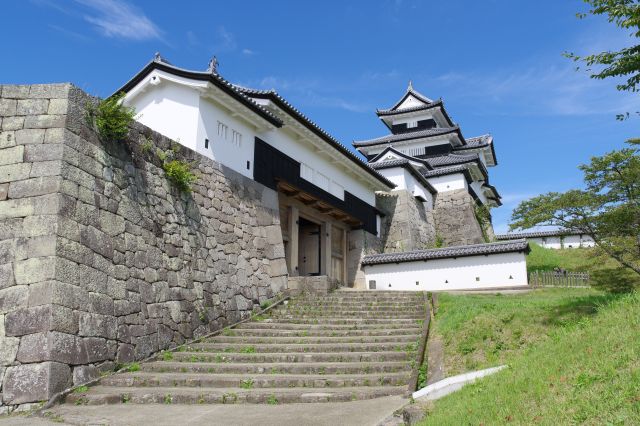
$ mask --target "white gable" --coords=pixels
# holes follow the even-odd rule
[[[424,105],[426,105],[426,103],[420,100],[412,95],[409,95],[398,107],[397,109],[403,109],[416,107]]]

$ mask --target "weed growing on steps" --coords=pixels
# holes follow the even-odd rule
[[[164,404],[172,404],[173,400],[173,398],[171,394],[166,394],[164,397],[164,401],[163,399]]]
[[[254,387],[254,383],[253,379],[244,379],[246,380],[242,380],[240,384],[240,387],[244,389],[251,389]]]
[[[131,401],[131,395],[129,394],[123,394],[121,400],[123,401],[121,402],[125,404]]]
[[[272,405],[277,405],[279,402],[275,395],[271,395],[266,399],[267,404]]]
[[[163,351],[162,354],[162,360],[165,361],[172,361],[174,358],[174,354],[171,352],[167,351]]]
[[[236,335],[235,331],[229,328],[225,328],[222,333],[223,336],[234,336]]]
[[[243,348],[242,348],[238,351],[241,353],[251,354],[252,353],[256,353],[256,348],[253,346],[248,346]]]
[[[234,404],[237,402],[238,398],[237,394],[232,392],[228,393],[223,394],[222,400],[223,404]]]
[[[88,386],[84,385],[78,387],[72,392],[77,393],[86,393],[88,390]]]

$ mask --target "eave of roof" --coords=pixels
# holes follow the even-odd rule
[[[426,129],[414,132],[388,135],[386,136],[369,140],[357,141],[353,141],[353,146],[357,148],[360,147],[366,147],[380,145],[395,142],[405,141],[449,134],[456,133],[464,144],[465,140],[458,126],[452,126],[454,127]]]
[[[565,230],[551,230],[549,231],[537,231],[516,233],[506,234],[500,234],[496,235],[496,240],[510,240],[526,238],[547,237],[555,237],[575,235],[585,235],[584,232]]]
[[[395,253],[375,254],[363,256],[362,266],[367,266],[384,264],[408,262],[463,257],[497,254],[517,252],[523,252],[528,253],[530,249],[526,239],[519,239],[521,240],[499,242],[442,248]]]
[[[193,71],[180,68],[172,65],[163,60],[154,59],[150,62],[140,71],[113,94],[128,92],[144,79],[148,74],[157,69],[178,76],[200,81],[206,81],[210,82],[273,125],[277,127],[282,127],[282,121],[249,97],[237,90],[234,85],[216,73]]]
[[[466,139],[467,144],[459,147],[453,147],[454,151],[460,151],[476,149],[480,149],[488,147],[491,149],[491,154],[493,158],[494,165],[498,165],[498,161],[495,153],[495,149],[493,141],[493,137],[489,134],[478,136]]]
[[[416,157],[410,156],[406,154],[399,151],[392,146],[387,146],[384,150],[369,161],[370,166],[371,165],[380,159],[389,152],[391,152],[396,155],[404,159],[411,161],[417,162],[423,165],[428,169],[433,169],[433,167],[424,159]]]
[[[341,143],[316,124],[294,107],[274,90],[259,90],[247,88],[239,86],[233,86],[247,96],[260,99],[266,99],[271,101],[283,110],[295,118],[308,129],[340,152],[360,167],[385,185],[390,188],[396,188],[394,184],[386,178],[378,173]]]

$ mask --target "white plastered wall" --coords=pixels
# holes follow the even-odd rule
[[[370,281],[376,281],[376,290],[407,291],[438,291],[523,286],[528,284],[526,266],[526,257],[523,251],[508,253],[419,261],[366,266],[364,270],[368,289]]]
[[[126,99],[126,104],[135,107],[138,114],[138,121],[187,147],[219,162],[248,177],[253,178],[254,149],[256,136],[294,159],[311,167],[315,173],[313,184],[319,184],[324,176],[329,180],[328,190],[336,195],[342,192],[343,199],[345,190],[371,205],[375,207],[375,191],[362,179],[355,178],[358,173],[367,173],[351,162],[339,165],[317,151],[311,143],[290,132],[286,126],[270,131],[256,132],[253,126],[239,116],[233,116],[224,108],[216,104],[214,100],[201,95],[201,91],[207,84],[198,82],[188,86],[183,80],[162,72],[154,71],[130,92]],[[218,121],[227,126],[227,136],[223,137],[218,135]],[[154,75],[161,77],[158,85],[146,84]],[[240,144],[233,140],[234,130],[242,135]],[[209,146],[205,149],[205,139],[209,139]],[[347,173],[344,168],[350,168],[354,173]],[[136,89],[144,86],[144,90]]]
[[[586,235],[566,235],[562,239],[558,236],[527,238],[528,241],[535,243],[545,248],[554,249],[563,249],[586,247],[594,247],[595,243],[592,238]]]
[[[466,180],[463,174],[459,173],[452,174],[438,177],[427,178],[428,182],[439,192],[444,192],[462,189],[468,190],[468,185]]]
[[[378,172],[388,179],[396,185],[395,190],[406,190],[413,194],[416,197],[421,197],[426,200],[423,204],[427,210],[431,210],[433,207],[433,196],[405,167],[393,167],[395,168],[382,169]]]

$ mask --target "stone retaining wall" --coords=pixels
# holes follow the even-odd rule
[[[86,124],[84,104],[93,99],[68,83],[52,85],[0,86],[0,327],[0,395],[4,406],[44,400],[72,385],[87,382],[118,363],[132,362],[249,316],[258,305],[286,288],[287,280],[277,200],[277,193],[136,123],[125,142],[102,142]],[[191,161],[199,178],[190,194],[181,193],[166,178],[155,149],[175,149],[177,157]]]
[[[475,215],[475,201],[466,189],[462,189],[438,193],[436,199],[434,212],[435,226],[437,235],[443,240],[445,246],[453,246],[484,243],[485,241],[481,228]]]
[[[422,202],[417,199],[407,190],[399,190],[386,193],[378,193],[377,200],[380,207],[387,215],[383,219],[381,229],[383,249],[384,253],[416,250],[433,248],[435,241],[435,228],[432,210],[426,210]]]

